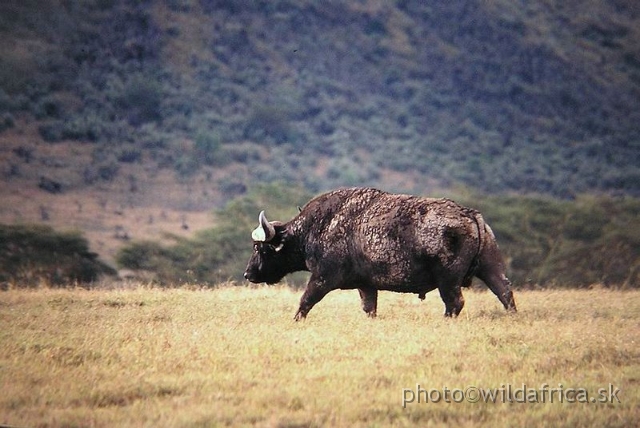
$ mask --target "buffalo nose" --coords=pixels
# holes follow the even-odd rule
[[[248,280],[249,278],[249,276],[247,272],[244,273],[244,278]]]

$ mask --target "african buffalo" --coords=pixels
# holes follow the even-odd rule
[[[244,276],[253,283],[276,283],[289,273],[297,271],[310,271],[311,275],[294,320],[301,320],[329,292],[336,289],[359,289],[363,310],[371,317],[376,317],[378,289],[417,294],[423,300],[426,293],[437,288],[446,307],[445,316],[457,316],[465,304],[460,288],[470,286],[473,276],[478,277],[490,288],[507,310],[517,311],[509,281],[505,275],[505,267],[493,233],[478,211],[464,207],[448,199],[436,199],[389,193],[371,188],[351,188],[337,190],[320,195],[306,204],[295,218],[286,223],[268,221],[263,210],[259,216],[259,225],[252,233],[254,252],[249,261]]]

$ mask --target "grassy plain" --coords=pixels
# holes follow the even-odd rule
[[[207,290],[137,288],[122,290],[9,290],[0,294],[0,423],[16,426],[279,426],[283,427],[330,426],[635,426],[640,417],[640,291],[574,290],[518,291],[519,314],[506,314],[491,293],[466,291],[467,304],[459,319],[443,319],[443,306],[437,293],[430,293],[423,303],[415,296],[381,292],[378,319],[368,319],[360,309],[356,291],[338,291],[329,294],[310,314],[306,322],[294,323],[293,318],[301,292],[282,287],[254,288],[224,286]],[[551,388],[585,388],[592,397],[611,384],[620,391],[612,403],[560,403],[556,394],[554,402],[536,403],[428,402],[402,404],[403,389],[417,390],[417,383],[423,389],[518,388],[538,389],[545,383]]]

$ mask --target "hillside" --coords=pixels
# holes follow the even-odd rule
[[[132,237],[161,237],[164,231],[185,235],[211,223],[210,210],[245,192],[258,181],[295,183],[315,192],[338,186],[364,184],[423,194],[438,193],[459,185],[490,193],[521,192],[568,198],[587,192],[639,196],[640,184],[640,6],[634,1],[547,2],[453,1],[428,4],[418,1],[259,1],[189,0],[153,1],[95,0],[79,2],[26,0],[0,3],[0,153],[2,176],[0,220],[4,222],[44,221],[85,230],[109,259],[119,241]]]

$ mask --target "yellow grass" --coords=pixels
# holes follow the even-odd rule
[[[466,291],[467,305],[458,320],[443,319],[443,306],[436,292],[428,294],[424,302],[411,295],[380,293],[379,318],[369,320],[360,309],[357,291],[333,291],[313,309],[304,323],[292,321],[301,292],[282,288],[238,288],[224,286],[214,290],[167,290],[138,288],[127,290],[12,290],[0,293],[0,424],[35,427],[40,426],[417,426],[635,426],[640,418],[640,291],[528,291],[516,293],[520,313],[513,315],[505,313],[492,293]],[[613,403],[559,403],[557,393],[553,403],[524,403],[423,402],[402,403],[419,384],[422,389],[519,388],[539,389],[545,383],[550,388],[585,388],[593,398],[600,387],[621,389]]]

